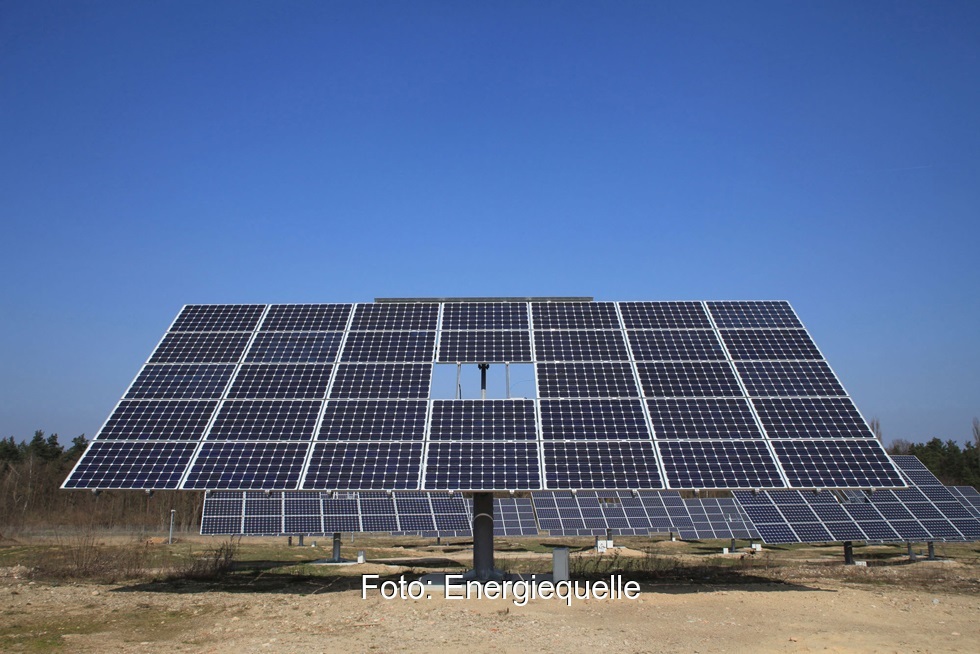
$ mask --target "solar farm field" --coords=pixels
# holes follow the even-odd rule
[[[637,599],[589,600],[530,599],[522,606],[509,599],[448,600],[438,591],[429,599],[384,599],[376,589],[362,597],[362,575],[378,575],[378,580],[413,580],[428,572],[463,572],[472,561],[471,540],[356,535],[343,537],[342,556],[351,560],[364,550],[365,564],[325,565],[316,562],[330,556],[330,542],[321,538],[315,546],[288,546],[285,538],[224,539],[183,534],[170,546],[163,535],[148,539],[87,533],[53,538],[23,536],[0,542],[0,651],[203,651],[210,652],[459,651],[661,652],[826,651],[974,652],[980,645],[980,547],[975,543],[936,543],[937,561],[924,560],[924,546],[917,561],[909,562],[905,545],[854,545],[858,566],[843,566],[841,546],[781,545],[721,554],[728,541],[675,541],[645,537],[618,538],[614,549],[598,555],[592,538],[497,538],[496,564],[509,572],[544,573],[550,570],[552,547],[570,546],[572,579],[595,582],[616,574],[641,586]]]

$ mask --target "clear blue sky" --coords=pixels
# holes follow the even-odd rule
[[[880,418],[887,440],[937,437],[966,441],[980,405],[980,8],[976,2],[224,2],[0,2],[0,436],[28,437],[35,431],[93,435],[183,303],[371,301],[376,296],[479,295],[591,295],[599,299],[786,299],[791,301],[866,416]]]

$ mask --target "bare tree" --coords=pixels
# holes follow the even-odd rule
[[[872,432],[875,436],[879,442],[883,442],[883,436],[880,421],[876,416],[871,419],[869,426]]]

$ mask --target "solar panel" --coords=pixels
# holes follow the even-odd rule
[[[234,382],[228,392],[228,397],[238,399],[321,399],[325,397],[329,383],[332,367],[328,364],[263,364],[241,366]]]
[[[419,485],[419,475],[422,465],[422,442],[334,442],[315,442],[306,474],[300,487],[307,490],[352,489],[370,490],[375,489],[416,489]]]
[[[529,490],[541,487],[538,450],[536,442],[502,441],[455,441],[432,441],[428,446],[425,467],[425,488],[431,490]]]
[[[443,331],[440,339],[438,361],[443,362],[462,363],[532,362],[530,337],[528,332],[518,331]]]
[[[917,486],[942,486],[942,484],[917,457],[910,455],[894,455],[891,458],[904,475],[910,479]]]
[[[775,461],[764,443],[759,441],[678,441],[663,441],[657,444],[667,477],[668,486],[672,488],[756,488],[784,486]]]
[[[502,440],[521,441],[536,441],[536,431],[534,402],[529,400],[490,400],[486,401],[468,400],[459,401],[449,400],[434,400],[432,408],[432,415],[429,435],[430,441],[451,440],[475,440],[498,441]]]
[[[196,441],[201,439],[218,405],[217,401],[193,400],[125,400],[120,402],[98,434],[99,440],[173,440]]]
[[[551,303],[531,302],[533,325],[534,330],[559,329],[620,329],[621,326],[614,302],[559,302]]]
[[[317,401],[295,400],[237,400],[223,402],[207,437],[208,440],[231,440],[310,441],[312,437],[322,403]]]
[[[534,336],[536,357],[538,361],[629,361],[629,356],[622,331],[574,330],[576,331],[535,331]]]
[[[316,437],[318,440],[345,441],[400,441],[407,440],[422,441],[424,437],[427,407],[427,402],[418,400],[336,400],[327,402],[321,424]]]
[[[856,438],[873,438],[874,436],[849,398],[755,398],[752,402],[768,436],[772,438],[805,438],[809,437],[822,438],[833,437]]]
[[[410,330],[435,330],[438,322],[439,305],[435,303],[377,303],[373,304],[360,304],[356,305],[351,329],[356,331],[371,330],[389,331]]]
[[[801,487],[833,488],[858,487],[899,487],[904,485],[904,481],[894,468],[878,442],[872,439],[864,440],[825,439],[821,440],[776,440],[772,442],[775,453],[792,486]]]
[[[620,302],[619,306],[622,314],[624,326],[628,329],[709,329],[711,325],[704,307],[701,302],[691,302]]]
[[[195,444],[182,442],[121,442],[102,441],[91,443],[84,458],[80,460],[63,486],[67,488],[136,489],[172,489],[177,487],[195,448]]]
[[[641,441],[546,441],[543,446],[546,483],[549,488],[614,489],[647,488],[663,488],[652,443]]]
[[[428,398],[433,364],[339,364],[336,369],[335,377],[329,394],[329,398],[350,399]]]
[[[350,332],[341,355],[341,361],[350,362],[419,362],[432,361],[434,357],[435,339],[436,333],[432,331],[409,331],[387,332],[372,331],[370,332]]]
[[[308,443],[283,441],[275,442],[224,441],[220,442],[205,442],[190,468],[182,489],[275,489],[296,488],[309,447]]]
[[[342,337],[341,332],[258,332],[245,358],[245,362],[256,363],[330,363],[336,359]]]
[[[529,329],[528,307],[527,303],[501,302],[451,302],[444,305],[441,325],[443,330],[525,330]]]
[[[824,361],[772,361],[768,362],[736,362],[736,367],[749,395],[755,397],[778,396],[842,396],[846,394],[830,368]]]
[[[644,393],[649,397],[738,397],[743,395],[729,362],[655,362],[653,363],[638,363],[637,367]]]
[[[746,399],[737,398],[665,398],[646,400],[657,439],[755,439],[762,437]]]
[[[577,400],[544,400],[540,401],[541,413],[542,437],[546,440],[619,440],[650,439],[651,435],[643,413],[641,401],[637,399],[581,399]]]
[[[295,332],[344,331],[354,305],[348,304],[280,304],[270,306],[261,326],[261,330],[267,332]]]
[[[220,398],[235,369],[234,365],[194,364],[161,364],[145,366],[126,394],[126,399],[215,399]]]
[[[640,330],[627,333],[634,358],[638,361],[701,361],[726,360],[725,353],[718,338],[714,332],[706,330],[669,331],[665,330]]]
[[[536,366],[539,396],[543,398],[633,397],[640,397],[631,365],[627,363],[538,363]]]
[[[243,332],[252,331],[258,323],[265,309],[265,305],[186,305],[170,327],[171,332]]]
[[[729,352],[734,360],[819,360],[823,358],[805,330],[755,330],[722,330],[721,335]]]
[[[720,328],[803,328],[789,304],[783,301],[716,301],[706,303],[716,325]]]
[[[251,337],[250,333],[206,332],[171,332],[166,335],[149,360],[150,363],[222,363],[237,362],[246,348]]]
[[[970,486],[956,486],[948,488],[973,517],[980,518],[980,493],[974,488]]]

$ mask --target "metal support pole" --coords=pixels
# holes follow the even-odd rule
[[[298,538],[298,546],[303,548],[304,544],[304,535],[299,533]]]
[[[736,540],[735,538],[731,538],[730,545],[730,553],[734,553],[736,549]]]
[[[934,542],[929,542],[927,543],[928,549],[928,560],[935,560],[935,555]]]
[[[914,551],[912,542],[907,542],[907,549],[908,557],[910,561],[916,561],[916,555]]]
[[[853,543],[850,541],[846,541],[843,543],[844,553],[844,559],[845,565],[854,565],[853,550]]]
[[[175,509],[171,509],[170,516],[170,525],[169,532],[168,545],[173,543],[173,536],[175,516]]]
[[[509,363],[505,363],[505,376],[506,384],[505,382],[506,390],[506,398],[509,399],[511,398],[510,381],[510,372]]]
[[[457,364],[456,386],[455,393],[455,399],[461,399],[461,364]]]
[[[339,532],[333,534],[333,561],[338,562],[341,560],[341,535]]]
[[[481,399],[485,400],[486,398],[487,376],[487,372],[489,368],[489,363],[482,363],[478,366],[481,372]]]
[[[473,497],[473,570],[468,574],[478,581],[485,581],[502,578],[501,574],[494,569],[493,516],[493,493],[475,493]]]

